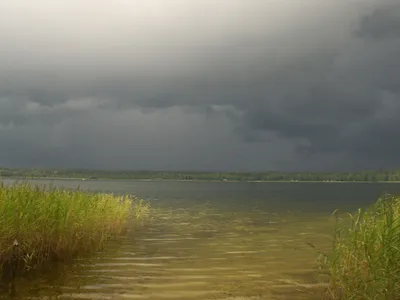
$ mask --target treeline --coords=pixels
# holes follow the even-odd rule
[[[157,171],[107,171],[89,170],[35,169],[20,169],[0,168],[0,177],[27,178],[58,178],[91,179],[110,179],[163,180],[195,180],[218,181],[353,181],[362,182],[367,181],[371,182],[386,181],[400,181],[400,170],[382,171],[371,171],[349,172],[336,173],[306,172],[254,172],[250,173],[228,172],[175,172],[167,171],[163,172]]]

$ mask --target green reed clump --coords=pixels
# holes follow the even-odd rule
[[[128,217],[138,221],[146,217],[149,211],[149,205],[131,196],[115,196],[111,194],[99,194],[86,192],[78,190],[74,191],[61,189],[40,187],[27,184],[18,184],[11,186],[5,186],[0,184],[0,271],[12,264],[17,264],[27,269],[31,269],[50,259],[61,260],[93,250],[99,249],[107,239],[120,233],[126,229]]]
[[[400,299],[400,197],[386,196],[381,198],[366,211],[360,209],[348,219],[338,219],[333,243],[333,251],[326,261],[330,276],[329,298],[338,299]]]

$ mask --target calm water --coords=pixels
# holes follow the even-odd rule
[[[53,266],[52,270],[38,277],[18,279],[16,283],[16,299],[238,299],[318,299],[324,284],[321,278],[316,278],[316,253],[305,243],[312,242],[324,250],[329,250],[332,225],[330,215],[335,208],[348,211],[368,205],[384,192],[400,193],[400,184],[360,184],[306,183],[228,183],[101,181],[66,181],[34,181],[39,184],[49,184],[71,188],[79,187],[94,191],[121,193],[132,193],[150,201],[157,210],[154,220],[139,232],[130,232],[126,238],[107,244],[104,251],[89,257],[75,260],[72,264]]]

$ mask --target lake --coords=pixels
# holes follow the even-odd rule
[[[127,236],[106,244],[104,251],[69,263],[52,265],[50,270],[38,276],[34,275],[27,278],[17,277],[16,286],[16,299],[217,299],[319,299],[325,284],[323,276],[319,278],[315,275],[317,268],[317,254],[306,242],[313,243],[324,251],[329,251],[333,229],[332,211],[336,209],[351,212],[360,207],[365,207],[374,202],[382,193],[400,194],[400,184],[342,183],[252,183],[218,182],[111,181],[35,180],[36,185],[51,184],[68,188],[78,188],[99,192],[130,193],[150,201],[155,211],[153,220],[141,230],[129,232]],[[4,184],[11,184],[12,180],[4,180]],[[4,291],[3,298],[7,297]]]

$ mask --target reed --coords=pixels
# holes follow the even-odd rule
[[[116,196],[112,194],[99,194],[76,190],[69,190],[46,187],[33,186],[25,183],[10,186],[0,185],[0,272],[10,267],[14,270],[17,265],[25,270],[33,269],[49,260],[63,260],[99,249],[105,241],[114,236],[119,234],[126,229],[128,219],[134,222],[144,219],[149,214],[149,204],[132,196]]]
[[[359,209],[355,214],[350,214],[348,218],[337,218],[332,253],[326,257],[325,263],[330,275],[330,283],[327,299],[387,299],[400,299],[400,197],[385,195],[367,210]]]

